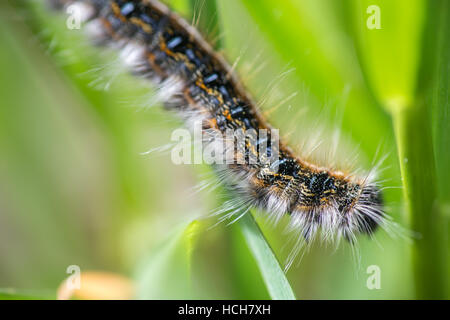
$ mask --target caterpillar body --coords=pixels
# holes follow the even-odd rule
[[[259,134],[254,139],[246,138],[244,151],[233,148],[232,158],[245,160],[244,163],[234,163],[216,166],[220,175],[239,198],[244,206],[261,208],[275,221],[285,215],[290,215],[289,228],[298,232],[298,238],[307,242],[317,236],[333,243],[345,238],[353,244],[357,235],[362,233],[371,235],[380,226],[384,227],[389,218],[384,212],[381,190],[370,176],[363,178],[318,166],[299,157],[287,146],[280,141],[277,151],[276,165],[262,161],[250,163],[249,158],[260,156],[258,146],[262,140],[268,141],[267,150],[269,154],[274,152],[275,145],[271,143],[275,131],[263,117],[228,63],[212,47],[193,26],[173,12],[165,5],[155,0],[49,0],[54,7],[61,8],[74,4],[82,10],[88,32],[93,35],[96,42],[118,48],[124,52],[124,63],[128,65],[132,72],[150,80],[160,89],[165,106],[180,115],[189,127],[196,121],[201,121],[204,134],[204,143],[214,143],[223,138],[227,129],[239,129],[244,132],[266,130],[268,135],[263,139]]]

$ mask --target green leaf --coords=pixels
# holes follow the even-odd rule
[[[250,213],[247,213],[238,221],[248,246],[256,261],[270,295],[273,300],[295,300],[296,298],[283,270],[282,269],[275,255],[253,217]]]
[[[421,36],[424,20],[424,0],[399,0],[393,1],[385,0],[369,1],[371,0],[355,1],[348,1],[348,6],[351,13],[352,23],[352,31],[357,41],[357,49],[367,82],[378,101],[389,110],[409,104],[414,100],[414,91],[417,69],[419,65]],[[372,18],[379,18],[379,29],[369,27]]]
[[[439,193],[442,213],[447,222],[447,259],[447,266],[450,262],[450,238],[448,235],[448,230],[450,230],[450,150],[450,57],[450,41],[446,40],[450,31],[450,3],[447,1],[439,19],[441,25],[436,35],[439,44],[437,49],[438,59],[436,66],[437,68],[436,75],[437,83],[432,94],[433,95],[434,117],[434,134],[436,161],[438,176]],[[450,298],[450,278],[447,274],[447,298]]]
[[[445,34],[445,27],[448,14],[448,3],[444,1],[353,1],[354,16],[360,18],[364,9],[371,5],[377,5],[380,9],[382,29],[372,30],[365,28],[356,29],[360,57],[367,80],[379,101],[392,115],[396,136],[405,196],[411,229],[419,233],[420,237],[414,241],[412,253],[417,298],[442,298],[446,296],[445,279],[448,273],[445,246],[446,223],[442,216],[438,196],[438,188],[432,132],[432,111],[446,106],[432,106],[438,101],[433,97],[437,87],[441,86],[438,72],[439,64],[443,38],[435,35]]]

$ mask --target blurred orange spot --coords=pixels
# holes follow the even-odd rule
[[[87,300],[126,300],[134,298],[134,289],[131,280],[121,275],[113,273],[89,271],[91,272],[82,272],[80,275],[79,284],[79,288],[77,288],[73,285],[73,281],[68,278],[60,285],[57,291],[57,300],[64,300],[74,299]]]

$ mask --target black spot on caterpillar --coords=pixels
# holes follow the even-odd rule
[[[75,4],[83,13],[87,30],[97,44],[111,46],[122,50],[123,61],[133,73],[151,80],[161,91],[165,106],[180,115],[190,128],[196,121],[201,121],[203,130],[207,137],[204,142],[210,144],[222,139],[227,129],[240,130],[244,132],[267,130],[266,142],[271,141],[274,130],[263,117],[231,67],[211,46],[194,27],[156,0],[49,0],[56,9]],[[354,243],[358,234],[373,234],[378,226],[386,226],[388,218],[384,211],[381,191],[371,176],[363,178],[318,166],[299,157],[286,145],[281,142],[277,148],[271,142],[267,146],[268,153],[277,153],[276,165],[259,161],[254,164],[247,160],[253,156],[260,158],[259,146],[262,137],[257,134],[255,139],[245,139],[244,151],[234,150],[233,159],[245,159],[244,163],[235,163],[215,166],[219,175],[240,199],[239,205],[246,208],[257,207],[266,211],[271,219],[277,221],[286,214],[290,215],[290,229],[297,231],[306,242],[319,235],[323,240],[339,242],[342,237]],[[232,217],[236,211],[232,209],[226,216]]]

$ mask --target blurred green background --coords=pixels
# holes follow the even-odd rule
[[[256,264],[237,225],[210,227],[216,221],[198,219],[220,206],[223,196],[219,191],[194,192],[194,187],[211,173],[208,167],[200,165],[173,165],[169,152],[143,153],[169,143],[171,132],[182,125],[173,115],[150,103],[154,91],[145,82],[132,78],[117,68],[114,53],[91,47],[80,30],[67,30],[64,15],[48,11],[41,1],[1,1],[0,8],[0,286],[5,297],[20,295],[42,298],[54,298],[58,287],[67,276],[68,265],[79,265],[82,271],[97,270],[125,275],[137,286],[135,298],[155,298],[254,299],[270,297]],[[220,30],[203,30],[218,38],[229,61],[236,61],[241,77],[263,110],[270,110],[270,120],[300,153],[321,142],[316,152],[318,161],[335,163],[348,169],[361,168],[368,170],[385,155],[380,175],[389,213],[401,226],[408,228],[408,206],[403,196],[397,144],[394,128],[396,113],[417,99],[416,83],[431,84],[426,99],[426,117],[421,121],[430,124],[429,156],[431,171],[436,166],[435,188],[429,192],[441,211],[437,224],[447,228],[450,214],[450,129],[448,91],[449,86],[448,5],[447,1],[283,0],[217,0],[217,17],[204,17],[203,21],[219,19]],[[374,240],[360,237],[360,267],[352,258],[351,249],[346,243],[337,250],[314,244],[297,267],[290,268],[287,277],[298,299],[408,299],[417,297],[411,252],[414,240],[391,237],[381,230]],[[271,228],[258,218],[261,229],[281,262],[290,251],[282,227]],[[366,285],[369,265],[378,265],[381,271],[381,290],[369,290]],[[369,4],[380,7],[381,29],[368,29],[367,24]],[[426,48],[433,45],[435,56],[428,60],[428,67],[436,71],[431,78],[420,79]],[[192,16],[191,2],[187,0],[168,1],[179,12],[187,17]],[[444,262],[450,251],[444,229],[436,253]],[[438,280],[446,287],[448,270],[442,261],[443,271]],[[340,136],[337,145],[329,128],[339,128]],[[429,153],[417,141],[420,157]],[[336,155],[326,155],[331,146],[336,146]],[[198,1],[193,10],[201,10],[203,1]],[[430,185],[423,185],[422,193],[427,194]],[[430,15],[436,23],[429,28]]]

